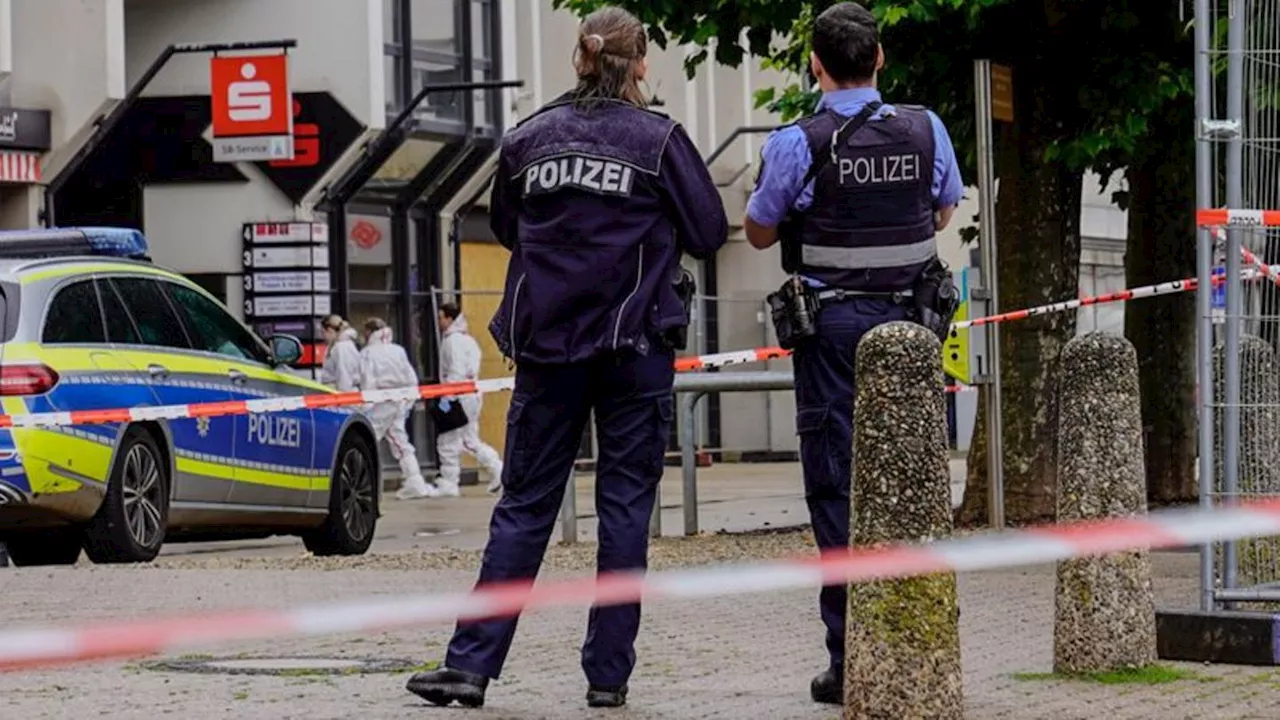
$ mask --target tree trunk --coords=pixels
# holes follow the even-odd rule
[[[1045,102],[1059,89],[1037,86],[1035,69],[1015,70],[1015,122],[1011,127],[1000,122],[996,129],[996,169],[999,182],[996,216],[1000,313],[1077,296],[1079,285],[1081,173],[1042,159],[1049,141],[1070,131],[1059,112]],[[1056,462],[1056,423],[1053,370],[1062,347],[1075,334],[1076,314],[1070,311],[1001,324],[1001,351],[1005,517],[1008,523],[1029,523],[1052,519],[1055,514]],[[956,522],[968,526],[988,522],[985,401],[979,401],[979,417],[969,455],[966,493]]]
[[[1196,447],[1195,292],[1184,293],[1126,302],[1125,333],[1138,351],[1148,495],[1151,504],[1165,504],[1195,501],[1199,492],[1195,475]],[[1140,155],[1128,170],[1129,185],[1128,238],[1126,254],[1126,277],[1129,288],[1193,276],[1195,272],[1196,244],[1193,236],[1195,195],[1192,136],[1185,129],[1191,125],[1191,98],[1186,98],[1180,106],[1161,116],[1152,116],[1148,146],[1154,151]]]

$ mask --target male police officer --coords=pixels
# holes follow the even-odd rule
[[[937,116],[921,108],[881,104],[875,77],[885,61],[873,15],[857,3],[844,2],[827,9],[814,22],[811,68],[824,94],[816,114],[774,131],[763,145],[761,170],[743,222],[749,242],[759,250],[775,245],[782,225],[784,267],[794,279],[774,296],[810,314],[793,343],[798,430],[807,501],[817,542],[821,548],[848,546],[855,348],[863,335],[878,324],[912,317],[908,306],[918,280],[937,264],[934,234],[948,223],[963,191],[952,142]],[[830,668],[815,678],[810,691],[816,702],[842,704],[846,598],[843,586],[822,589],[819,606],[827,632]]]

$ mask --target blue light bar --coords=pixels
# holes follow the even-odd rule
[[[95,255],[131,258],[146,257],[149,251],[148,242],[141,231],[130,228],[96,227],[83,227],[77,229],[83,233]]]
[[[128,228],[100,227],[83,227],[79,228],[58,228],[0,231],[0,258],[39,258],[87,255],[147,259],[149,248],[146,238],[139,230]]]

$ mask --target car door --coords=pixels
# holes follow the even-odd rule
[[[115,353],[144,372],[161,405],[228,401],[233,398],[230,388],[231,364],[224,360],[206,357],[195,351],[182,321],[156,277],[118,275],[102,279],[100,285],[106,316],[130,319],[133,329],[109,330]],[[174,502],[184,504],[228,503],[234,481],[234,418],[230,416],[171,419],[168,424],[175,454]]]
[[[229,499],[232,504],[294,508],[305,508],[317,474],[313,462],[314,432],[312,413],[308,408],[290,411],[235,416],[234,451],[236,461],[236,479]],[[180,313],[198,352],[221,358],[230,365],[231,393],[237,399],[264,398],[303,394],[303,389],[288,382],[273,369],[268,348],[212,298],[193,286],[166,281],[165,288]]]

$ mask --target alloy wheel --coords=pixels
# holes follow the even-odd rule
[[[340,504],[343,522],[352,540],[363,541],[372,530],[374,519],[374,491],[369,464],[364,454],[359,449],[351,448],[344,455],[340,467],[338,479],[341,493]]]
[[[150,449],[140,444],[135,444],[128,450],[125,461],[122,482],[125,518],[130,535],[139,546],[150,548],[163,528],[162,513],[164,489],[158,460]]]

